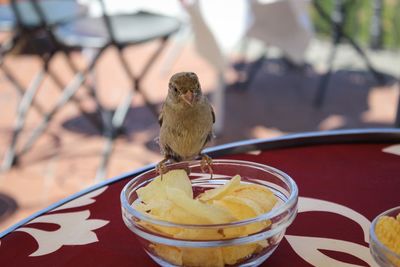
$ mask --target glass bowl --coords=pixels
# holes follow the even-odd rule
[[[201,166],[199,161],[185,162],[168,165],[168,170],[175,169],[183,169],[190,170],[189,178],[190,178],[195,196],[204,191],[224,184],[237,174],[241,176],[242,183],[263,186],[271,190],[278,200],[273,209],[254,218],[223,224],[212,224],[206,225],[173,223],[156,219],[138,211],[131,205],[139,199],[135,191],[151,182],[158,175],[154,169],[144,173],[134,178],[122,189],[121,196],[122,216],[125,224],[137,237],[146,253],[157,263],[162,266],[258,266],[268,258],[275,250],[284,236],[286,229],[295,219],[297,212],[298,190],[296,183],[285,173],[273,167],[251,162],[234,160],[220,160],[214,160],[212,165],[213,173],[212,180],[210,174],[201,172]],[[190,234],[181,239],[172,234],[180,231],[185,231]],[[266,227],[257,227],[262,225]]]
[[[382,216],[386,216],[395,217],[400,213],[400,206],[393,208],[382,213],[375,218],[372,222],[370,229],[370,252],[375,260],[380,266],[391,267],[400,267],[400,255],[396,253],[391,250],[386,246],[377,238],[375,230],[376,229],[376,225],[378,221]]]

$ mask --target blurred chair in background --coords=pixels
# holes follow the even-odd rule
[[[113,144],[115,139],[121,132],[122,126],[125,119],[135,93],[140,93],[143,97],[147,106],[157,118],[158,112],[154,104],[151,103],[142,88],[141,83],[145,77],[157,57],[161,52],[170,36],[178,30],[180,26],[180,22],[176,19],[170,17],[144,12],[137,12],[129,14],[118,14],[108,15],[106,3],[101,0],[91,0],[98,1],[101,11],[101,16],[97,17],[87,16],[78,18],[74,20],[64,23],[52,29],[52,33],[56,41],[64,48],[85,50],[90,49],[94,51],[93,56],[84,69],[78,72],[64,90],[64,94],[59,98],[55,105],[34,130],[28,140],[28,144],[32,144],[43,132],[49,122],[49,117],[53,116],[64,103],[69,100],[86,80],[88,75],[94,68],[99,59],[105,50],[111,47],[116,48],[119,61],[131,83],[132,88],[113,112],[102,112],[103,130],[103,134],[106,140],[102,154],[101,161],[96,176],[96,180],[104,179],[107,165],[113,149]],[[135,74],[123,54],[126,47],[144,43],[156,40],[160,40],[160,45],[147,60],[139,74]]]
[[[212,101],[218,119],[215,126],[217,134],[222,131],[224,120],[225,79],[224,74],[231,66],[230,58],[241,43],[246,44],[248,38],[256,38],[268,45],[278,46],[292,63],[300,65],[304,64],[304,54],[313,35],[313,31],[307,10],[309,0],[263,0],[255,1],[239,0],[229,1],[229,8],[225,0],[194,0],[192,1],[182,1],[189,18],[190,28],[189,32],[193,35],[197,53],[209,63],[216,73],[217,87],[212,96]],[[237,83],[243,89],[247,88],[262,64],[253,64],[245,73],[246,79]],[[265,58],[265,52],[255,61],[258,63],[263,62]]]
[[[184,46],[193,38],[195,49],[199,56],[203,58],[209,64],[215,75],[215,88],[211,96],[211,100],[217,118],[214,127],[214,131],[217,135],[223,132],[224,118],[225,87],[226,89],[225,74],[226,70],[230,67],[229,62],[229,56],[243,37],[249,25],[248,20],[250,16],[249,10],[250,2],[246,0],[230,0],[228,9],[226,0],[163,0],[159,1],[155,0],[147,2],[153,4],[157,1],[157,5],[150,6],[150,4],[143,3],[137,4],[155,12],[167,13],[173,16],[177,17],[186,22],[181,29],[178,36],[179,39],[175,42],[163,66],[163,72],[166,73],[182,51]],[[118,9],[118,2],[121,4],[121,1],[112,1],[113,5]],[[134,4],[131,3],[128,8],[134,8]]]
[[[0,68],[5,76],[5,77],[13,86],[17,91],[20,96],[23,96],[25,89],[12,72],[4,63],[5,58],[7,54],[11,52],[17,45],[18,38],[18,34],[14,31],[16,20],[13,12],[11,6],[7,3],[5,3],[9,1],[4,1],[0,3],[0,32],[6,35],[2,41],[0,45]],[[36,102],[32,102],[32,106],[40,115],[44,114],[43,108],[39,106]]]
[[[309,4],[309,0],[261,0],[252,2],[251,8],[254,19],[252,25],[246,34],[246,38],[254,38],[263,42],[265,46],[275,46],[281,50],[285,59],[295,66],[302,66],[305,62],[305,54],[310,42],[314,35],[312,23],[308,12]],[[239,85],[245,89],[249,87],[251,82],[265,60],[267,51],[265,49],[260,57],[256,60],[254,65],[248,71],[246,80]]]
[[[35,108],[41,116],[47,116],[43,109],[33,100],[45,77],[50,77],[56,85],[58,89],[63,90],[65,86],[57,75],[49,66],[53,57],[61,48],[51,37],[51,29],[62,23],[76,18],[84,13],[84,10],[79,7],[75,2],[66,0],[53,1],[49,0],[37,1],[20,1],[12,0],[10,4],[4,4],[0,6],[0,20],[1,30],[9,32],[10,36],[1,46],[1,53],[0,66],[7,79],[11,82],[22,98],[18,106],[15,123],[10,144],[5,154],[2,166],[2,170],[7,170],[17,162],[18,155],[21,155],[28,151],[30,145],[25,145],[18,154],[16,150],[18,138],[24,126],[27,114],[31,106]],[[22,54],[37,55],[41,62],[41,68],[34,77],[26,90],[24,88],[15,76],[15,75],[4,63],[5,57],[12,54],[14,56]],[[77,105],[79,109],[99,130],[100,126],[84,109],[77,98],[73,97],[72,99]],[[72,64],[71,69],[75,70]]]
[[[185,10],[189,16],[191,29],[194,37],[194,42],[197,53],[209,63],[215,72],[216,86],[211,100],[217,117],[214,127],[214,131],[218,134],[222,133],[224,124],[225,96],[226,83],[225,80],[225,73],[229,65],[229,56],[235,46],[242,38],[246,29],[247,9],[248,5],[246,0],[240,0],[230,1],[230,9],[221,14],[222,10],[226,9],[226,1],[206,1],[194,1],[191,3],[184,3]]]
[[[398,95],[397,108],[395,120],[395,124],[394,122],[395,127],[400,128],[400,78],[398,78],[397,81],[397,87]]]
[[[319,107],[322,105],[328,84],[332,73],[333,67],[333,61],[334,61],[339,43],[344,40],[348,41],[349,43],[360,56],[364,61],[368,69],[373,75],[376,80],[380,84],[384,82],[384,78],[382,74],[375,69],[368,57],[364,51],[358,43],[350,35],[345,32],[344,27],[347,17],[347,10],[350,5],[354,4],[354,1],[336,0],[334,2],[334,7],[332,17],[321,7],[320,0],[313,0],[313,4],[315,8],[321,17],[330,24],[332,37],[332,47],[329,55],[327,64],[328,68],[325,74],[321,78],[317,88],[317,94],[314,101],[314,106]]]

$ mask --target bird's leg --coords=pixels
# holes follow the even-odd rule
[[[202,153],[201,158],[202,156],[200,165],[202,172],[205,172],[205,168],[207,167],[209,172],[211,176],[210,178],[212,179],[213,175],[212,164],[212,158],[205,154],[203,154]]]
[[[169,159],[167,158],[165,158],[159,162],[156,166],[155,168],[157,173],[161,176],[161,180],[164,173],[165,174],[168,170],[166,166],[166,161],[167,163]]]

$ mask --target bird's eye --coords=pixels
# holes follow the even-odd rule
[[[178,89],[174,86],[175,87],[172,87],[174,92],[177,93],[178,93]]]

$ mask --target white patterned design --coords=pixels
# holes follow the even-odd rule
[[[359,213],[345,206],[335,203],[323,200],[316,199],[303,197],[300,197],[298,204],[298,213],[305,212],[313,211],[328,212],[337,214],[348,218],[352,220],[361,226],[364,236],[364,241],[369,244],[369,227],[371,223],[366,217]]]
[[[46,214],[38,217],[22,227],[14,231],[29,233],[38,243],[38,249],[28,256],[42,256],[59,250],[62,246],[75,245],[83,245],[93,243],[98,241],[97,234],[93,231],[107,225],[109,221],[97,219],[87,219],[91,216],[89,209],[81,211],[60,213],[54,214]],[[85,206],[96,202],[93,198],[99,195],[105,191],[108,187],[104,187],[67,203],[54,210],[64,210],[70,208],[75,208]],[[60,227],[56,230],[52,231],[41,230],[31,226],[34,223],[56,224]]]
[[[400,156],[400,144],[395,144],[397,145],[393,145],[383,148],[382,152],[388,153]]]
[[[108,187],[109,186],[106,186],[101,188],[76,199],[69,202],[55,209],[54,210],[54,211],[72,208],[79,207],[91,204],[95,202],[95,201],[93,198],[103,193]]]
[[[296,236],[286,235],[285,237],[296,253],[302,257],[306,261],[314,266],[319,267],[361,267],[365,265],[359,265],[351,264],[337,260],[327,256],[320,251],[321,249],[326,250],[347,253],[351,250],[351,255],[352,255],[360,259],[369,264],[369,266],[377,266],[369,252],[369,248],[355,243],[334,239],[314,237]]]
[[[362,260],[371,266],[377,266],[369,252],[369,247],[348,241],[319,237],[312,237],[302,236],[286,235],[285,237],[296,253],[303,259],[314,266],[321,267],[355,267],[360,265],[349,264],[330,257],[322,253],[320,250],[326,250],[347,253],[351,252],[352,255]],[[368,219],[359,213],[345,206],[328,201],[303,197],[299,197],[298,208],[298,213],[314,211],[335,213],[350,219],[358,224],[362,228],[365,242],[369,244],[369,227],[371,223]]]

